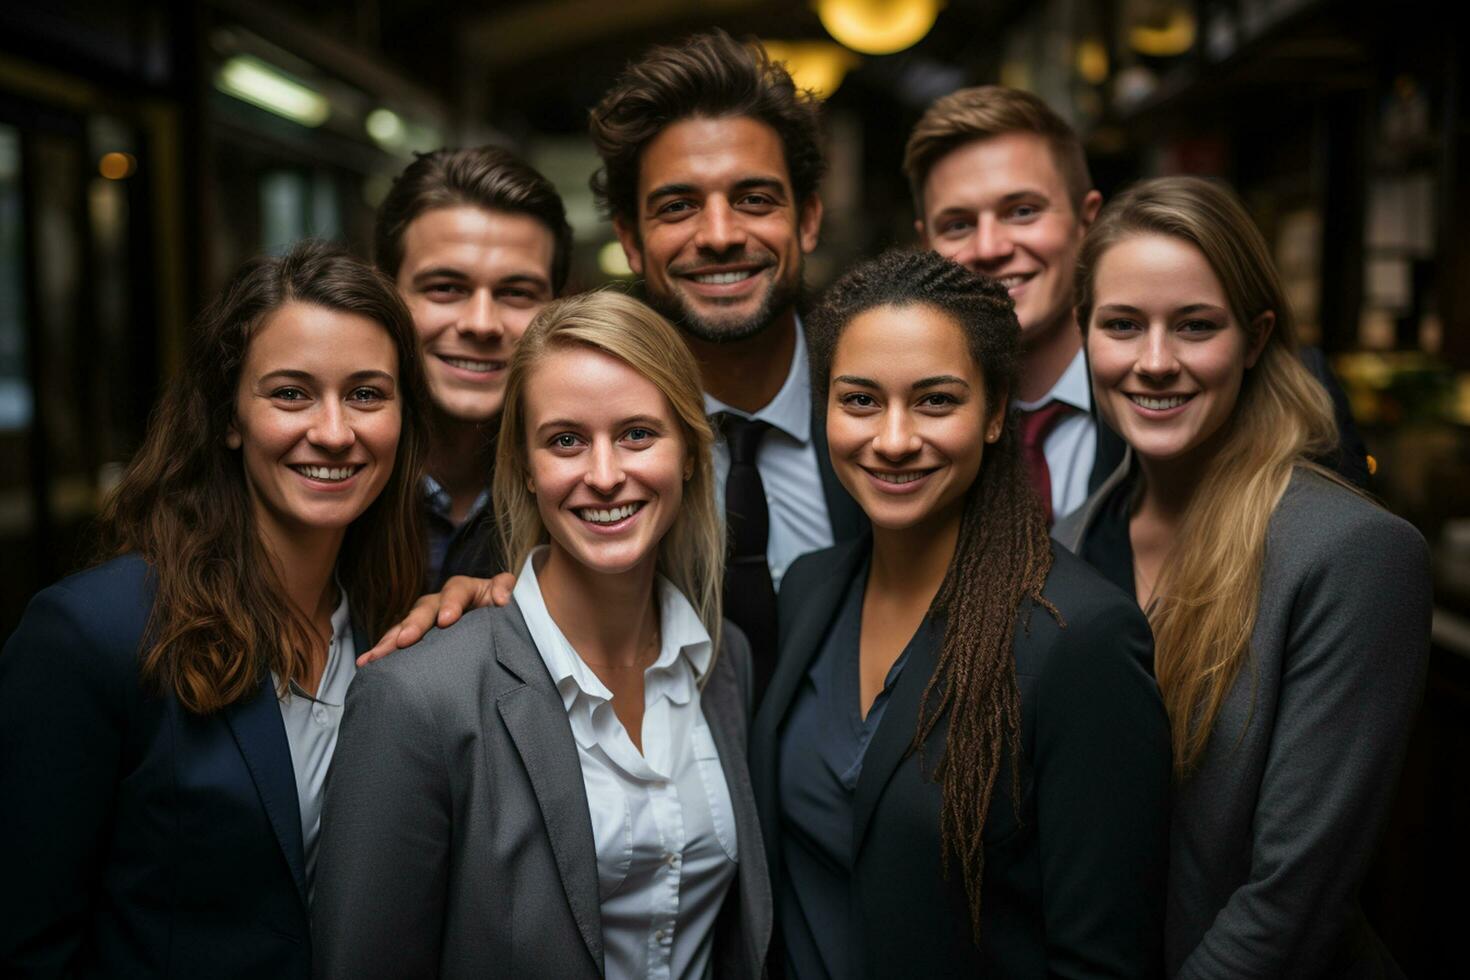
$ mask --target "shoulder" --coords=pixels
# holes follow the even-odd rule
[[[1347,571],[1366,566],[1428,572],[1428,545],[1415,527],[1370,499],[1304,466],[1296,470],[1269,523],[1265,575],[1298,575],[1327,565]]]
[[[1140,671],[1152,673],[1152,635],[1145,616],[1134,600],[1102,577],[1091,566],[1053,542],[1053,562],[1042,595],[1055,606],[1061,623],[1046,610],[1027,604],[1016,634],[1018,672],[1033,673],[1065,683],[1077,683],[1079,673],[1094,679],[1121,672],[1131,676]]]
[[[449,628],[434,628],[413,645],[360,668],[354,686],[360,680],[366,684],[386,686],[395,689],[413,688],[433,697],[459,698],[480,688],[475,681],[494,665],[497,644],[509,642],[513,631],[512,618],[519,622],[519,613],[513,605],[505,607],[488,607],[470,611]]]
[[[830,547],[802,555],[788,567],[781,581],[780,597],[782,605],[803,599],[815,586],[831,577],[836,569],[846,567],[867,552],[871,545],[870,537],[865,534],[859,537],[842,541]]]
[[[1146,619],[1134,599],[1107,580],[1088,563],[1075,555],[1057,542],[1052,541],[1053,563],[1042,594],[1056,606],[1066,624],[1089,624],[1101,619],[1113,621],[1135,621],[1146,625]]]

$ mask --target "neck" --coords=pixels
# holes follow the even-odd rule
[[[1151,461],[1141,458],[1139,462],[1142,484],[1138,513],[1166,525],[1175,526],[1181,523],[1200,482],[1201,470],[1193,459]]]
[[[553,542],[536,574],[543,600],[551,617],[578,654],[589,666],[636,667],[645,639],[658,628],[656,604],[654,600],[655,564],[651,558],[624,573],[608,574],[596,572],[574,559]]]
[[[744,340],[727,343],[713,343],[686,336],[688,344],[700,366],[702,384],[705,392],[723,403],[752,414],[769,404],[780,390],[789,373],[795,348],[796,319],[794,307],[780,315],[762,332]]]
[[[264,517],[257,510],[257,524],[262,545],[290,604],[320,630],[330,631],[330,618],[336,604],[336,592],[332,575],[345,534],[344,528],[287,531]]]
[[[486,486],[493,462],[493,435],[498,425],[498,416],[482,424],[453,418],[435,409],[432,420],[432,434],[427,464],[427,472],[451,497],[451,515],[456,522],[463,520],[474,501]]]
[[[1070,365],[1081,347],[1081,334],[1073,325],[1070,310],[1066,322],[1050,325],[1035,343],[1025,348],[1015,396],[1019,401],[1032,402],[1040,400],[1052,389]]]
[[[905,596],[920,600],[927,606],[937,593],[954,558],[960,529],[961,507],[956,505],[952,513],[928,523],[900,529],[873,528],[873,547],[869,580],[869,589],[878,589],[892,596]]]

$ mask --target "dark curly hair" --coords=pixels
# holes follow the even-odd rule
[[[1022,612],[1039,605],[1060,621],[1060,614],[1042,593],[1053,560],[1043,507],[1026,478],[1015,421],[1008,417],[997,442],[986,448],[981,470],[965,496],[956,551],[929,613],[945,625],[938,661],[923,695],[913,749],[922,755],[926,742],[947,715],[946,741],[931,776],[942,785],[941,832],[945,872],[957,857],[970,903],[973,935],[979,941],[981,889],[984,861],[983,831],[998,773],[1009,760],[1013,806],[1020,803],[1020,706],[1013,655],[1015,629]],[[1007,290],[995,280],[977,275],[931,251],[893,249],[851,270],[832,287],[808,318],[814,389],[820,415],[825,413],[834,352],[846,325],[863,312],[883,306],[926,306],[944,315],[960,329],[984,382],[987,412],[1001,410],[1016,381],[1020,358],[1019,328]]]
[[[591,178],[592,190],[603,213],[636,227],[639,164],[643,148],[668,125],[692,117],[751,117],[770,126],[780,138],[796,202],[801,206],[816,192],[826,168],[819,139],[819,101],[808,91],[798,89],[783,64],[771,62],[757,40],[742,44],[718,28],[671,46],[655,46],[639,61],[629,65],[590,114],[589,131],[604,165]]]
[[[465,206],[513,214],[524,214],[541,222],[552,234],[554,248],[550,272],[553,295],[560,295],[569,275],[573,237],[562,200],[549,180],[509,150],[493,146],[459,149],[444,148],[418,156],[394,181],[391,189],[377,211],[373,251],[377,266],[391,278],[396,278],[403,259],[403,238],[409,225],[424,212],[436,208]]]

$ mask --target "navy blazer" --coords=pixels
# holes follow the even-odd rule
[[[0,896],[0,974],[20,976],[309,977],[311,960],[301,826],[291,754],[268,673],[255,696],[210,716],[196,716],[183,709],[173,696],[145,692],[139,674],[139,649],[156,587],[147,563],[129,555],[79,573],[37,594],[0,655],[0,835],[10,849]]]

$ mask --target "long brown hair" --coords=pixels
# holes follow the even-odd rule
[[[932,776],[942,784],[941,833],[945,871],[957,858],[969,900],[973,932],[978,942],[984,855],[983,831],[999,771],[1010,761],[1012,805],[1020,806],[1020,704],[1013,653],[1015,627],[1022,610],[1040,605],[1060,621],[1060,614],[1042,592],[1053,561],[1043,507],[1027,481],[1014,420],[1008,417],[997,442],[986,448],[980,471],[965,497],[956,550],[929,612],[945,622],[938,662],[922,697],[913,748],[920,752],[946,715],[948,734]],[[1019,327],[1005,287],[928,251],[891,250],[853,269],[833,286],[809,317],[814,391],[821,415],[825,415],[833,356],[842,331],[859,313],[882,306],[926,306],[943,314],[963,332],[970,355],[982,373],[988,414],[1004,410],[1020,364]]]
[[[252,695],[266,669],[285,681],[306,676],[311,651],[321,644],[304,615],[290,604],[259,538],[239,454],[225,447],[241,369],[251,337],[272,313],[289,303],[305,303],[359,315],[384,326],[397,350],[402,427],[392,474],[379,496],[347,530],[336,568],[357,625],[375,637],[409,610],[423,579],[417,495],[426,448],[426,391],[410,316],[387,277],[334,247],[306,242],[280,258],[258,258],[246,264],[196,321],[188,339],[184,362],[153,414],[145,440],[99,518],[102,555],[138,553],[150,564],[158,588],[141,651],[142,676],[195,714],[211,713]]]
[[[715,504],[711,449],[714,434],[706,417],[697,363],[673,326],[665,318],[639,300],[607,289],[555,301],[538,313],[519,342],[510,365],[501,415],[493,488],[495,512],[500,516],[501,545],[512,570],[518,570],[533,548],[548,538],[536,501],[527,485],[529,470],[524,408],[527,380],[536,365],[553,352],[579,346],[598,350],[624,362],[658,388],[672,407],[693,464],[678,515],[660,543],[656,567],[693,605],[711,638],[715,656],[719,651],[725,538],[721,518]]]
[[[1223,443],[1203,472],[1159,575],[1148,616],[1155,640],[1155,673],[1170,720],[1176,776],[1188,776],[1203,754],[1221,707],[1241,670],[1250,660],[1250,641],[1256,619],[1269,520],[1297,467],[1307,467],[1346,487],[1334,474],[1310,460],[1329,457],[1339,440],[1328,394],[1298,359],[1294,320],[1264,238],[1234,194],[1221,184],[1189,176],[1141,181],[1106,206],[1080,249],[1076,285],[1078,323],[1087,331],[1094,302],[1094,278],[1100,258],[1114,245],[1137,235],[1164,235],[1187,243],[1200,250],[1223,287],[1233,317],[1254,346],[1266,326],[1263,314],[1274,314],[1274,322],[1255,365],[1245,373]]]

